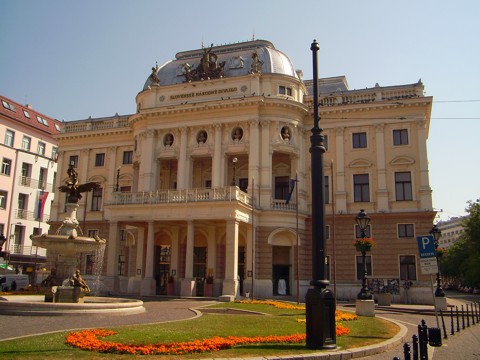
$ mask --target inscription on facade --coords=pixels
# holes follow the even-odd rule
[[[191,98],[203,96],[215,95],[228,93],[237,92],[239,88],[235,87],[232,87],[223,89],[207,90],[209,91],[192,92],[188,93],[171,95],[170,100],[189,98]]]

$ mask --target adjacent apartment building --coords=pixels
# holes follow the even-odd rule
[[[60,133],[61,123],[35,110],[30,105],[22,105],[1,95],[0,112],[0,157],[2,164],[0,175],[0,233],[7,237],[3,248],[10,253],[9,259],[1,259],[3,264],[7,264],[18,272],[28,273],[33,281],[34,269],[45,263],[46,257],[46,251],[32,246],[30,235],[43,233],[49,230],[50,211],[54,195],[54,185],[57,168],[58,147],[54,135]]]
[[[310,131],[313,125],[312,80],[304,80],[287,55],[264,39],[181,52],[161,66],[153,67],[136,99],[136,114],[65,122],[55,138],[60,146],[56,187],[65,184],[67,167],[74,163],[81,183],[94,181],[102,185],[82,198],[77,216],[85,234],[107,238],[106,256],[96,260],[94,254],[82,254],[79,266],[87,278],[100,271],[104,291],[133,294],[166,294],[180,296],[222,296],[228,299],[249,293],[260,297],[305,294],[311,279],[311,208]],[[435,216],[429,183],[427,147],[432,98],[424,96],[424,87],[421,81],[405,85],[350,90],[345,77],[319,79],[320,125],[324,130],[326,151],[324,158],[326,218],[327,273],[339,299],[355,299],[361,284],[361,257],[352,244],[360,234],[354,218],[362,208],[372,217],[366,234],[376,240],[376,247],[367,254],[368,276],[380,279],[412,280],[415,286],[411,289],[414,301],[431,301],[427,277],[420,272],[416,236],[428,234]],[[65,196],[56,196],[51,215],[52,232],[66,216]],[[50,267],[54,267],[55,259],[50,259]]]

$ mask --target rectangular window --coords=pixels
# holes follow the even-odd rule
[[[329,204],[330,203],[329,200],[330,195],[329,186],[329,178],[328,176],[324,176],[324,202],[325,204]]]
[[[31,164],[26,163],[22,163],[21,174],[21,184],[25,186],[30,186],[31,178],[30,179],[31,172],[31,168],[32,168]]]
[[[124,151],[123,154],[123,164],[132,164],[133,162],[133,151]]]
[[[414,225],[412,224],[398,224],[398,237],[401,238],[413,238],[414,236]]]
[[[85,274],[88,275],[94,275],[95,273],[95,254],[87,254],[85,257],[86,264],[85,265]]]
[[[45,168],[40,168],[38,184],[38,188],[41,189],[45,189],[46,187],[47,176],[48,170]]]
[[[279,86],[279,94],[282,95],[292,96],[292,88],[283,86]]]
[[[95,165],[96,167],[100,167],[104,166],[105,157],[105,153],[97,153],[95,157]]]
[[[357,280],[361,280],[363,276],[365,271],[364,272],[363,261],[362,256],[356,256],[356,276]],[[372,261],[371,256],[367,255],[366,257],[365,255],[366,271],[366,276],[372,276]]]
[[[94,211],[99,211],[101,210],[102,200],[103,189],[101,188],[97,188],[92,190],[92,203],[91,210]]]
[[[367,146],[367,141],[366,132],[362,132],[360,133],[354,133],[352,134],[352,138],[353,148],[366,148]]]
[[[131,186],[120,186],[120,192],[131,192]]]
[[[45,155],[46,145],[46,144],[40,141],[39,140],[37,148],[37,152],[38,154],[43,156]]]
[[[7,200],[8,194],[6,191],[0,190],[0,208],[2,209],[6,209]]]
[[[94,238],[94,237],[99,235],[99,230],[97,229],[88,229],[87,232],[87,236],[90,237]]]
[[[28,118],[29,120],[31,117],[28,111],[24,110],[23,109],[24,116]]]
[[[11,168],[11,160],[9,159],[3,158],[1,173],[1,174],[5,175],[10,176]]]
[[[73,155],[69,157],[69,165],[73,165],[74,168],[77,168],[78,166],[78,155]]]
[[[22,144],[22,148],[23,150],[30,151],[31,145],[31,138],[27,136],[23,136]]]
[[[330,227],[331,226],[327,225],[325,227],[325,239],[328,240],[330,239]]]
[[[323,135],[323,145],[326,151],[328,151],[328,135]]]
[[[37,119],[38,123],[42,124],[43,125],[48,126],[48,121],[44,118],[40,116],[37,115]]]
[[[331,270],[330,272],[331,266],[331,257],[329,256],[325,256],[325,279],[330,280],[331,280]]]
[[[281,199],[286,200],[290,191],[289,178],[288,176],[277,176],[279,177],[275,177],[275,199]]]
[[[411,173],[409,172],[395,172],[395,185],[396,201],[409,201],[413,200],[412,190]]]
[[[401,129],[397,130],[393,130],[393,143],[395,146],[402,145],[408,145],[409,140],[408,139],[408,130],[406,129]]]
[[[370,201],[369,192],[369,175],[367,174],[358,174],[354,175],[354,202],[368,202]]]
[[[355,226],[355,238],[358,239],[362,238],[361,230],[359,226],[356,223]],[[365,230],[365,237],[370,238],[371,238],[371,227],[369,224]]]
[[[52,148],[52,157],[51,157],[56,163],[58,156],[58,148],[54,146]]]
[[[403,280],[416,280],[416,269],[415,256],[413,255],[401,255],[399,259],[400,263],[400,279]]]
[[[11,130],[7,129],[5,133],[5,135],[4,144],[7,146],[12,147],[14,146],[14,142],[15,132]]]

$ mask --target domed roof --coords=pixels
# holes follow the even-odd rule
[[[271,42],[263,40],[254,40],[241,43],[217,46],[182,52],[176,54],[176,59],[167,62],[160,67],[152,68],[152,73],[147,79],[144,86],[144,91],[152,86],[164,86],[178,84],[190,81],[195,81],[216,78],[242,76],[252,73],[273,73],[286,75],[299,78],[290,59],[282,52],[276,49]]]

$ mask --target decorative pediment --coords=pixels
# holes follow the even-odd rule
[[[366,159],[354,159],[348,166],[348,167],[353,168],[370,167],[372,166],[372,162]]]
[[[396,157],[390,161],[390,165],[394,166],[403,165],[411,165],[415,163],[415,161],[413,158],[406,156],[398,156]]]

